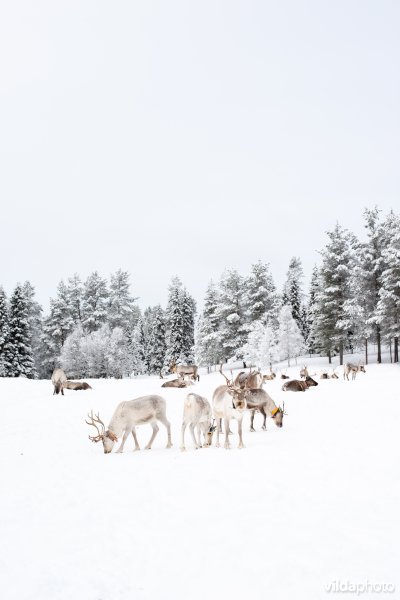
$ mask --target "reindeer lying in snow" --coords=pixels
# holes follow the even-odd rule
[[[93,442],[103,442],[104,453],[110,453],[119,437],[123,434],[122,442],[117,452],[122,453],[125,442],[131,432],[135,442],[135,451],[140,449],[137,439],[135,426],[148,423],[153,427],[153,433],[145,449],[151,449],[151,446],[159,430],[157,423],[158,420],[166,427],[168,436],[167,448],[172,447],[170,424],[166,416],[166,402],[162,397],[155,395],[149,395],[129,401],[122,402],[118,405],[106,431],[104,423],[100,419],[98,414],[94,417],[93,412],[88,416],[91,421],[85,421],[88,425],[92,425],[96,428],[98,435],[88,437]],[[97,424],[101,427],[100,431]]]
[[[211,445],[213,433],[215,429],[215,426],[211,425],[211,417],[212,415],[211,406],[207,399],[195,393],[189,393],[185,399],[184,406],[182,429],[182,441],[181,450],[186,450],[184,438],[185,434],[185,430],[188,424],[195,447],[197,449],[202,447],[201,440],[201,432],[203,433],[204,441],[203,447],[207,447]],[[198,442],[196,439],[194,428],[197,427]]]
[[[165,388],[168,387],[180,388],[184,388],[188,386],[188,382],[181,378],[177,378],[172,380],[167,381],[160,386]]]
[[[258,389],[262,387],[263,381],[263,377],[261,372],[257,371],[246,373],[242,370],[237,376],[234,381],[234,385],[239,387],[243,389],[245,388],[250,389]]]
[[[310,387],[319,385],[319,384],[308,375],[304,381],[298,380],[292,380],[285,383],[282,387],[282,391],[291,391],[295,392],[300,391],[306,391]]]
[[[277,406],[271,397],[263,389],[255,389],[253,390],[248,390],[246,397],[247,407],[251,412],[251,421],[250,432],[254,432],[254,417],[256,412],[258,411],[263,415],[264,419],[262,429],[266,431],[266,418],[271,417],[274,421],[277,427],[281,428],[283,424],[283,415],[287,413],[284,412],[284,402],[282,408]]]
[[[83,390],[92,389],[92,388],[88,383],[84,382],[79,382],[67,380],[63,385],[64,389],[69,389],[78,391],[79,390]]]

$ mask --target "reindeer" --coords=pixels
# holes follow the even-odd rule
[[[51,379],[52,382],[54,387],[53,395],[57,394],[58,395],[60,391],[63,396],[64,394],[64,389],[67,378],[65,372],[60,368],[56,368],[53,372]]]
[[[320,379],[330,379],[330,377],[328,373],[326,372],[322,372],[320,376]]]
[[[222,371],[222,364],[219,371],[226,380],[226,385],[221,385],[214,391],[213,398],[213,407],[214,417],[217,423],[217,437],[216,446],[219,447],[219,436],[221,429],[221,422],[224,418],[225,432],[225,445],[226,450],[230,448],[229,436],[230,428],[230,420],[233,418],[238,421],[239,449],[244,447],[242,436],[242,420],[247,406],[246,399],[249,390],[237,386],[230,380],[226,376]]]
[[[351,371],[352,376],[352,380],[355,380],[357,372],[361,372],[366,373],[364,365],[360,364],[359,365],[355,365],[351,363],[346,363],[344,367],[344,373],[343,378],[349,380],[348,376]]]
[[[118,453],[122,453],[126,439],[131,432],[135,442],[135,451],[140,450],[136,434],[136,426],[142,424],[149,423],[153,429],[153,433],[145,449],[151,449],[152,444],[159,430],[157,423],[158,420],[166,427],[168,436],[167,448],[172,447],[170,424],[166,416],[166,402],[161,396],[155,395],[150,395],[137,398],[133,400],[122,402],[118,405],[112,417],[107,430],[104,424],[99,417],[99,414],[93,416],[93,410],[89,416],[90,421],[86,420],[86,423],[95,427],[97,431],[98,436],[88,436],[92,442],[96,442],[102,441],[105,455],[110,453],[119,437],[123,434],[122,442],[117,451]],[[100,425],[100,431],[97,425]]]
[[[267,381],[270,381],[276,378],[276,373],[271,370],[273,369],[270,369],[270,374],[267,374],[263,375],[263,383]]]
[[[177,376],[183,378],[188,375],[195,381],[200,381],[200,378],[198,374],[198,367],[195,365],[177,365],[175,363],[171,365],[170,370],[172,373],[176,373]]]
[[[304,378],[305,379],[308,375],[309,377],[309,373],[306,365],[304,365],[302,369],[300,371],[300,378]]]
[[[164,388],[170,387],[179,388],[183,388],[187,387],[188,383],[188,382],[181,378],[178,378],[171,380],[165,382],[160,386]]]
[[[318,383],[309,376],[308,375],[304,381],[300,380],[292,380],[284,383],[282,387],[282,391],[291,391],[295,392],[300,391],[306,391],[310,387],[314,386],[318,386]]]
[[[289,379],[289,376],[283,373],[281,375],[281,379]]]
[[[185,430],[188,424],[195,447],[197,449],[202,447],[201,440],[201,432],[203,433],[204,441],[203,447],[207,447],[211,446],[213,433],[216,427],[210,423],[212,414],[211,406],[207,399],[195,393],[189,393],[186,398],[184,404],[182,431],[182,441],[181,450],[186,450],[184,438],[185,434]],[[198,442],[196,439],[194,428],[197,427]]]
[[[92,388],[88,383],[84,382],[75,381],[67,380],[64,385],[64,389],[69,389],[78,391],[79,390],[83,390],[92,389]]]
[[[339,377],[336,372],[334,368],[333,371],[333,372],[331,376],[331,379],[339,379]]]
[[[252,390],[248,390],[246,398],[247,403],[247,407],[251,412],[251,419],[250,432],[254,432],[254,417],[256,412],[258,411],[263,415],[264,419],[262,429],[266,431],[266,418],[270,417],[274,420],[277,427],[281,428],[283,424],[283,415],[287,413],[284,412],[284,402],[282,408],[277,406],[271,397],[262,389],[254,389]]]
[[[260,371],[256,371],[252,372],[250,369],[250,373],[246,373],[242,371],[238,374],[234,381],[234,385],[239,387],[242,389],[246,388],[249,389],[258,389],[262,387],[263,381],[263,377]]]

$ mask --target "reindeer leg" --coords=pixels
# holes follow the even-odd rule
[[[159,428],[155,420],[151,424],[151,425],[153,429],[153,433],[146,447],[146,449],[151,449],[151,446],[159,430]]]
[[[184,438],[186,426],[187,426],[187,422],[183,421],[182,425],[182,429],[181,430],[182,436],[181,451],[185,451],[186,450]]]
[[[217,418],[216,421],[217,424],[216,429],[216,447],[220,447],[219,439],[220,431],[220,425],[221,419]]]
[[[260,411],[264,418],[262,428],[264,430],[266,430],[266,420],[267,416],[264,407],[260,407]]]
[[[171,426],[165,415],[166,414],[160,414],[162,415],[158,416],[158,420],[166,427],[168,439],[166,448],[170,448],[173,446],[171,436]]]
[[[255,432],[254,425],[254,420],[255,412],[253,409],[251,412],[251,419],[250,432]]]
[[[128,437],[130,432],[129,429],[126,429],[123,436],[121,443],[117,451],[115,452],[120,453],[124,452],[123,451],[124,445],[127,438]]]
[[[201,425],[200,422],[197,426],[197,429],[198,443],[200,449],[202,447],[201,438]]]
[[[238,427],[239,443],[238,448],[240,448],[240,449],[245,447],[243,443],[242,434],[242,418],[239,418],[238,421]]]
[[[225,449],[229,449],[230,448],[229,435],[230,428],[229,425],[229,419],[227,418],[224,419],[225,431],[225,443],[224,445]]]
[[[193,441],[194,444],[196,449],[200,448],[199,447],[195,436],[195,424],[191,423],[190,424],[189,426],[191,434]]]
[[[134,451],[138,451],[140,450],[140,446],[139,446],[136,434],[136,432],[135,428],[132,429],[132,433],[135,443],[135,447]]]

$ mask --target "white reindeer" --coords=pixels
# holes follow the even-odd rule
[[[58,394],[59,394],[60,391],[62,395],[64,395],[64,391],[65,383],[67,382],[67,378],[65,372],[60,368],[56,368],[53,372],[51,379],[52,383],[53,383],[54,387],[53,395]]]
[[[182,441],[181,450],[186,450],[184,437],[187,425],[189,425],[192,438],[196,449],[201,448],[201,432],[203,433],[204,439],[204,447],[210,446],[212,441],[212,437],[215,427],[211,423],[211,419],[212,415],[211,406],[207,399],[195,393],[189,393],[184,402],[184,406],[182,428]],[[196,426],[197,428],[198,441],[196,440],[195,431]]]
[[[168,438],[167,448],[172,447],[170,424],[166,417],[166,402],[162,397],[155,395],[149,395],[129,401],[122,402],[118,405],[106,431],[104,423],[100,419],[98,414],[94,417],[93,412],[88,416],[90,420],[85,422],[89,425],[93,425],[98,432],[98,436],[89,436],[89,439],[94,442],[102,441],[104,450],[106,454],[111,452],[116,441],[123,434],[122,442],[117,451],[118,453],[122,453],[125,442],[131,432],[135,442],[135,451],[140,450],[136,434],[135,426],[149,423],[153,429],[153,433],[145,449],[151,449],[151,446],[159,430],[157,423],[158,420],[167,428]],[[97,423],[102,427],[101,432],[98,428]]]
[[[351,363],[346,363],[344,367],[344,371],[343,378],[349,380],[349,375],[351,372],[352,376],[352,380],[355,380],[357,372],[361,372],[366,373],[364,365],[361,364],[355,365]]]
[[[221,428],[221,422],[224,418],[225,432],[225,441],[224,448],[230,449],[229,437],[230,429],[230,420],[233,418],[238,421],[239,449],[244,447],[242,436],[242,423],[244,414],[247,407],[246,401],[246,397],[249,391],[234,385],[224,374],[221,367],[220,371],[227,381],[226,385],[219,386],[214,392],[213,397],[213,407],[214,417],[217,423],[217,437],[216,446],[219,447],[219,436]]]

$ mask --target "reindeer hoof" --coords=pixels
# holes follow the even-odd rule
[[[262,430],[266,431],[266,426],[264,426],[263,425]]]
[[[249,431],[251,432],[255,432],[255,430],[252,426],[252,429],[251,427]]]
[[[242,449],[246,447],[245,446],[244,444],[239,444],[238,447],[238,449]]]
[[[183,446],[180,448],[181,452],[185,452],[186,451],[186,447]]]
[[[168,444],[167,444],[166,448],[168,449],[172,447],[173,445],[174,444],[170,443]]]
[[[145,450],[151,450],[151,446],[147,446],[146,445]]]
[[[225,449],[230,449],[230,444],[226,444],[224,445]]]
[[[134,452],[140,451],[140,447],[135,447],[133,451]]]

